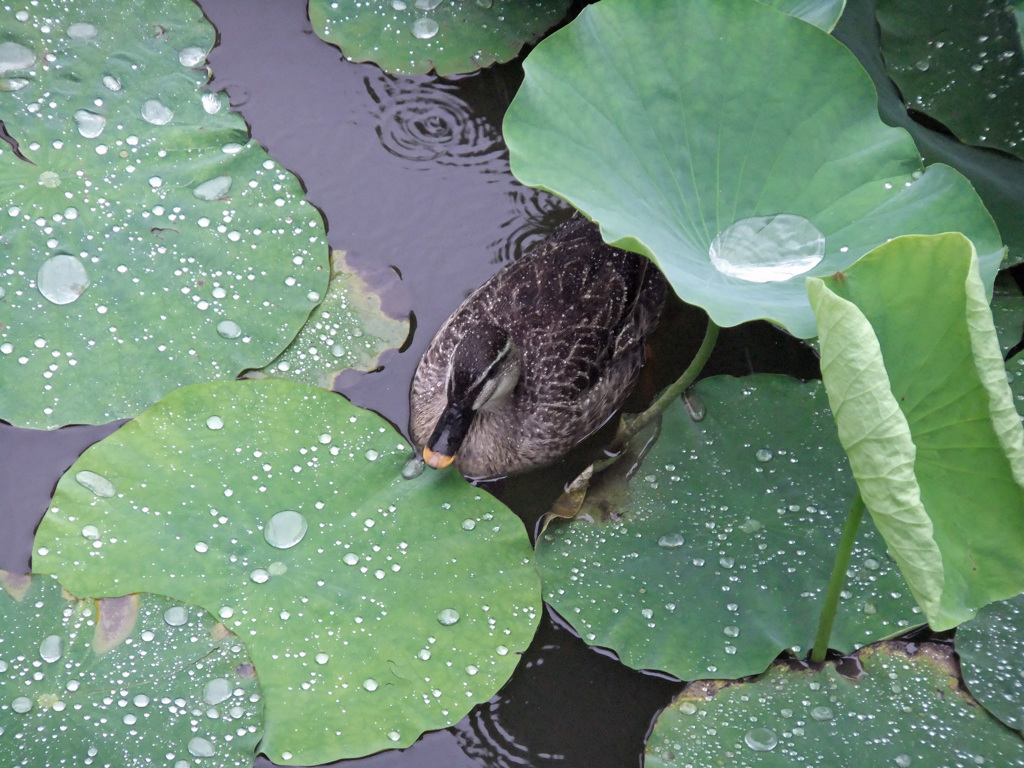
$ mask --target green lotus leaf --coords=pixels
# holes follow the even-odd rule
[[[976,617],[958,628],[956,635],[956,649],[960,658],[963,677],[970,691],[987,710],[1008,726],[1019,731],[1024,730],[1024,668],[1020,662],[1024,657],[1024,620],[1022,613],[1024,596],[1019,595],[1011,599],[992,603],[980,609]]]
[[[539,619],[539,582],[524,526],[509,510],[453,473],[428,472],[412,480],[401,476],[410,449],[383,419],[319,388],[273,379],[196,385],[178,390],[84,453],[62,479],[37,533],[34,568],[58,574],[74,594],[104,595],[138,590],[156,592],[202,605],[246,641],[266,694],[265,735],[260,749],[278,763],[311,765],[411,744],[424,731],[456,723],[474,704],[488,700],[511,674]]]
[[[954,654],[944,646],[925,644],[916,652],[901,642],[869,647],[839,665],[829,662],[820,669],[792,669],[784,663],[775,664],[765,675],[748,682],[729,684],[714,681],[693,683],[659,716],[647,746],[645,768],[732,765],[765,768],[799,765],[892,766],[899,768],[946,768],[950,766],[1024,766],[1024,742],[978,706],[959,684]]]
[[[576,20],[544,41],[525,59],[525,80],[503,121],[513,172],[523,183],[559,194],[599,223],[608,243],[649,255],[658,263],[681,298],[705,308],[719,325],[729,326],[757,318],[768,318],[804,338],[817,332],[801,276],[833,274],[889,238],[902,234],[964,231],[977,243],[984,278],[990,286],[1004,252],[993,221],[966,180],[947,166],[933,166],[924,172],[910,134],[880,122],[873,83],[848,49],[817,28],[752,0],[689,0],[685,2],[606,0],[585,9]]]
[[[1000,349],[1004,355],[1013,354],[1011,358],[1005,362],[1007,379],[1017,408],[1021,410],[1024,403],[1024,354],[1020,353],[1024,345],[1024,299],[1019,288],[1009,279],[1003,279],[1003,272],[996,283],[991,308],[994,322],[1000,342]]]
[[[203,609],[149,594],[100,599],[76,599],[51,578],[18,576],[0,570],[0,725],[5,766],[86,765],[251,766],[260,731],[262,703],[259,685],[243,644]]]
[[[299,180],[276,164],[248,135],[243,118],[229,111],[225,95],[201,92],[210,75],[203,65],[216,33],[195,4],[182,0],[146,6],[90,0],[72,5],[43,0],[25,10],[0,9],[0,25],[4,30],[0,66],[17,90],[0,91],[0,114],[15,145],[0,142],[0,248],[5,266],[0,272],[0,419],[35,427],[102,422],[133,415],[181,385],[239,374],[272,361],[296,334],[327,286],[325,226],[318,212],[305,201]]]
[[[346,264],[344,251],[333,251],[331,277],[325,296],[299,334],[276,360],[250,377],[273,376],[332,389],[340,373],[347,369],[369,371],[377,367],[382,353],[400,346],[409,334],[409,319],[392,317],[382,307],[380,294]],[[392,284],[400,282],[396,274],[388,270]]]
[[[940,121],[965,143],[1001,149],[1024,160],[1024,123],[1020,119],[1024,111],[1024,51],[1013,9],[1008,3],[953,3],[939,8],[927,0],[878,0],[876,13],[881,32],[882,53],[890,76],[898,86],[908,107]]]
[[[948,629],[972,617],[980,606],[1024,591],[1020,554],[1024,549],[1024,432],[1013,402],[972,244],[962,234],[900,237],[868,254],[846,272],[824,280],[809,278],[807,287],[819,321],[822,374],[833,413],[863,499],[929,622],[936,629]]]
[[[627,486],[595,495],[592,490],[574,521],[551,523],[536,546],[547,601],[579,630],[589,643],[613,648],[630,667],[662,669],[685,680],[710,676],[733,678],[762,672],[780,652],[789,648],[808,649],[812,644],[841,529],[855,490],[820,381],[804,384],[784,376],[760,375],[742,378],[717,377],[699,382],[694,389],[707,405],[707,416],[695,425],[679,401],[665,412],[661,435]],[[912,600],[875,527],[866,522],[860,534],[830,645],[845,652],[918,622]]]
[[[373,61],[386,71],[398,74],[424,74],[434,70],[442,76],[476,71],[493,63],[512,60],[524,45],[536,41],[543,33],[563,19],[570,4],[569,0],[431,0],[394,0],[390,2],[368,3],[357,0],[309,0],[309,14],[314,30],[319,37],[340,47],[346,57],[355,61]]]
[[[834,28],[845,8],[845,0],[762,0],[772,7],[778,10],[806,21],[828,32]]]

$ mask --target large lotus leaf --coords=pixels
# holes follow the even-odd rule
[[[524,45],[536,41],[543,33],[563,19],[570,4],[569,0],[394,0],[390,2],[362,2],[358,0],[309,0],[309,16],[316,34],[323,39],[340,47],[346,57],[355,61],[373,61],[386,71],[401,74],[422,74],[435,70],[439,76],[471,72],[496,62],[505,62],[515,57]]]
[[[319,388],[274,379],[196,385],[176,391],[85,453],[61,480],[36,536],[35,569],[55,573],[76,594],[103,595],[135,591],[157,592],[204,606],[246,641],[266,692],[265,735],[260,749],[278,763],[314,764],[411,744],[425,730],[445,727],[459,720],[474,704],[487,700],[507,680],[534,633],[540,603],[539,582],[524,526],[509,510],[453,473],[430,472],[411,480],[401,476],[410,449],[383,419]]]
[[[76,599],[51,578],[18,576],[0,570],[0,730],[0,748],[7,766],[97,765],[250,766],[260,734],[261,692],[243,644],[204,610],[150,594],[101,599]]]
[[[875,250],[845,272],[824,280],[808,279],[808,289],[819,320],[822,374],[839,432],[864,500],[929,622],[937,629],[948,629],[973,616],[980,606],[1024,591],[1024,570],[1020,565],[1024,542],[1024,430],[1014,406],[972,244],[958,232],[944,235],[901,237]]]
[[[752,0],[691,0],[669,3],[652,0],[608,0],[586,8],[575,21],[537,46],[525,62],[525,80],[505,117],[504,128],[514,174],[524,183],[558,193],[600,223],[606,241],[653,257],[682,299],[704,307],[718,324],[729,326],[760,317],[774,320],[801,338],[817,332],[800,274],[833,274],[889,238],[902,234],[965,231],[979,247],[986,282],[991,286],[1003,252],[995,226],[968,182],[948,167],[934,166],[922,173],[919,154],[907,132],[885,126],[878,117],[873,84],[849,50],[821,30]]]
[[[590,643],[613,648],[630,667],[663,669],[685,680],[711,676],[729,678],[759,673],[785,648],[808,649],[813,640],[841,529],[855,491],[820,382],[802,384],[788,377],[760,375],[742,378],[718,377],[699,382],[694,389],[707,405],[707,417],[695,425],[678,401],[665,412],[661,435],[626,488],[597,497],[591,492],[574,521],[551,523],[536,546],[547,599]],[[918,622],[912,599],[873,525],[866,522],[860,532],[830,646],[846,651]]]
[[[974,768],[978,766],[1024,766],[1024,741],[980,708],[959,685],[955,659],[949,648],[927,644],[914,653],[907,644],[889,643],[865,649],[839,665],[828,663],[820,670],[791,668],[782,662],[758,679],[739,684],[693,683],[659,717],[647,746],[646,768],[697,766],[789,767],[796,765],[821,766],[895,766],[899,768]]]
[[[889,75],[898,86],[908,107],[940,121],[966,143],[1002,149],[1024,160],[1024,50],[1012,7],[1002,0],[937,5],[929,0],[878,0],[876,12],[881,31],[882,51]]]
[[[323,299],[301,331],[278,358],[258,372],[250,373],[253,377],[274,376],[332,389],[341,372],[348,369],[367,371],[376,368],[383,352],[400,347],[410,331],[409,318],[394,318],[383,309],[381,295],[372,289],[365,279],[346,265],[344,251],[333,251],[331,279]],[[389,270],[392,280],[398,283],[399,277]]]
[[[956,636],[956,649],[960,657],[963,677],[970,691],[986,709],[1009,726],[1019,731],[1024,730],[1024,619],[1024,594],[1005,601],[996,602],[980,609],[976,617],[958,628]]]
[[[72,4],[43,0],[21,9],[0,9],[0,68],[16,90],[0,91],[0,114],[15,146],[0,142],[0,382],[0,417],[24,426],[49,427],[75,422],[104,422],[135,414],[180,385],[235,375],[273,360],[295,335],[327,286],[326,231],[319,213],[304,200],[300,182],[274,162],[248,135],[244,119],[228,110],[226,96],[201,92],[209,74],[203,63],[216,33],[195,4],[187,0],[141,5],[92,0]]]

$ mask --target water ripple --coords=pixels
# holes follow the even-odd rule
[[[534,243],[544,238],[571,215],[573,210],[565,201],[545,191],[526,187],[517,183],[509,193],[510,205],[510,216],[501,224],[500,235],[489,245],[493,255],[490,263],[502,263],[516,260]]]

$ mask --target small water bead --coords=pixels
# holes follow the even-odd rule
[[[905,753],[897,756],[894,759],[895,764],[901,768],[909,768],[912,764],[913,761],[911,756]]]
[[[260,584],[266,583],[270,578],[270,573],[264,569],[256,569],[251,571],[249,575],[250,580],[255,583]]]
[[[36,59],[35,55],[31,50],[24,46],[14,42],[5,42],[0,44],[0,76],[9,71],[29,69],[34,64]]]
[[[304,516],[298,512],[291,510],[284,510],[273,515],[268,522],[264,530],[264,536],[267,543],[278,549],[286,549],[296,546],[304,537],[309,527]]]
[[[425,462],[417,456],[413,456],[406,462],[401,471],[401,474],[404,479],[410,480],[420,476],[425,470]]]
[[[750,730],[745,734],[744,741],[748,747],[755,751],[771,751],[778,745],[778,738],[775,732],[767,728],[756,728]]]
[[[427,648],[422,648],[417,654],[418,658],[425,661],[431,659],[431,651]]]
[[[825,237],[809,219],[794,214],[777,214],[740,219],[718,234],[709,248],[709,257],[712,264],[722,274],[750,282],[762,283],[787,280],[811,269],[821,261],[825,252]]]
[[[81,530],[81,535],[88,540],[96,540],[99,538],[100,534],[98,527],[92,524],[84,526]]]
[[[173,118],[174,112],[157,99],[149,99],[144,102],[141,108],[141,115],[144,120],[154,125],[167,125]]]
[[[767,449],[762,448],[755,453],[755,457],[757,461],[763,463],[767,462],[771,460],[773,455],[771,451]]]
[[[224,678],[217,678],[207,682],[204,688],[203,698],[208,704],[215,705],[220,703],[228,699],[232,696],[232,688],[228,680]]]
[[[391,741],[396,742],[400,739],[400,733],[393,730],[388,732],[387,736]]]
[[[209,546],[206,542],[202,541],[198,541],[194,546],[195,551],[202,554],[208,552]]]
[[[368,449],[364,454],[366,459],[370,461],[376,461],[379,457],[378,451],[372,449]]]
[[[16,713],[23,714],[29,712],[33,707],[33,703],[31,699],[25,696],[21,696],[11,700],[11,709]]]
[[[68,28],[67,33],[69,38],[77,40],[87,40],[95,38],[98,32],[96,27],[90,23],[82,22],[71,24]]]
[[[181,626],[187,623],[189,617],[187,609],[182,606],[175,606],[165,611],[163,615],[164,622],[170,626]]]
[[[215,201],[227,195],[231,188],[233,181],[232,176],[222,175],[203,182],[193,188],[193,196],[200,200],[209,201]]]
[[[821,722],[827,721],[833,719],[833,712],[828,706],[816,706],[810,710],[810,716],[815,720]]]
[[[446,626],[452,626],[460,620],[460,615],[455,609],[446,608],[437,615],[437,619],[440,624]]]
[[[739,628],[735,626],[727,626],[723,629],[724,635],[735,638],[739,636],[740,632]]]
[[[683,546],[685,543],[685,539],[680,533],[671,533],[660,536],[657,542],[659,546],[665,549],[674,549]]]
[[[223,320],[217,326],[217,333],[222,337],[226,339],[233,339],[238,338],[242,335],[242,331],[240,327],[236,322],[229,320]]]
[[[0,351],[4,354],[11,354],[14,350],[13,344],[9,342],[4,342],[0,347]]]
[[[139,694],[133,697],[133,704],[138,707],[146,707],[150,703],[150,699],[147,695],[143,694]]]
[[[342,558],[343,562],[348,565],[352,566],[358,564],[359,560],[359,556],[351,552],[347,552]]]
[[[192,68],[200,65],[206,60],[206,52],[203,48],[195,46],[191,46],[183,49],[179,52],[179,61],[182,66]]]
[[[678,708],[681,713],[685,715],[692,715],[697,713],[698,709],[695,703],[691,701],[685,701],[680,704]]]
[[[416,38],[425,40],[433,38],[439,32],[439,25],[435,20],[428,17],[423,17],[416,20],[412,26],[412,33]]]
[[[369,678],[363,681],[362,686],[366,691],[373,692],[379,687],[379,683],[373,678]]]
[[[470,518],[466,518],[468,519],[464,519],[461,525],[462,529],[468,531],[474,530],[477,524],[476,521]]]
[[[214,430],[221,430],[224,426],[224,422],[222,418],[218,415],[211,415],[206,421],[206,425],[209,429]]]
[[[82,470],[75,474],[75,480],[81,485],[91,491],[97,496],[104,498],[110,498],[114,496],[116,492],[115,486],[105,477],[89,470]]]
[[[40,643],[40,657],[45,661],[49,663],[53,663],[59,660],[63,653],[63,639],[58,635],[49,635]]]
[[[221,149],[222,153],[230,155],[235,155],[239,153],[244,149],[244,145],[236,142],[230,142],[223,145]]]
[[[215,755],[215,750],[211,742],[201,737],[193,737],[188,743],[187,748],[189,753],[196,757],[211,757]]]
[[[477,666],[473,665],[469,665],[464,669],[468,675],[472,676],[477,674],[479,670]]]
[[[80,135],[86,138],[96,138],[102,134],[106,125],[106,117],[81,108],[73,114]]]
[[[110,75],[103,76],[101,81],[104,87],[113,92],[117,92],[121,90],[122,84],[118,78]]]
[[[149,178],[148,182],[152,188],[156,189],[160,188],[163,184],[163,179],[157,176],[154,176]]]
[[[503,645],[499,645],[496,649],[496,653],[501,656],[505,656],[509,653],[509,649]]]
[[[329,654],[322,652],[315,655],[315,660],[317,664],[323,665],[327,663],[329,659]]]
[[[48,259],[39,267],[36,279],[37,288],[44,298],[56,305],[67,305],[77,300],[85,291],[91,282],[85,266],[78,258],[67,254],[59,254]]]

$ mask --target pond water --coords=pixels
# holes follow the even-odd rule
[[[311,33],[304,0],[262,0],[257,13],[249,0],[203,0],[202,7],[219,32],[219,43],[208,58],[215,77],[211,89],[228,92],[232,106],[248,120],[254,138],[304,183],[310,201],[325,214],[331,247],[346,251],[348,263],[384,289],[384,309],[398,316],[414,314],[413,330],[402,351],[386,353],[377,372],[344,376],[337,388],[357,404],[376,410],[405,433],[408,419],[408,390],[414,367],[433,334],[453,309],[503,264],[570,215],[563,202],[519,185],[511,175],[500,131],[501,118],[522,77],[518,63],[492,67],[473,75],[446,80],[427,77],[388,77],[372,64],[353,64]],[[357,767],[564,766],[611,768],[641,764],[644,740],[653,717],[679,687],[676,682],[625,667],[606,651],[588,648],[550,609],[514,677],[497,696],[451,729],[427,735],[409,749],[338,763]],[[0,515],[4,533],[0,569],[28,571],[32,537],[59,477],[85,448],[118,428],[117,424],[42,432],[0,425]],[[788,372],[805,377],[816,376],[816,360],[806,347],[767,326],[755,325],[724,332],[706,373]],[[522,517],[529,531],[574,474],[600,453],[604,432],[550,470],[487,486]],[[673,305],[654,344],[655,361],[634,400],[640,404],[681,371],[703,335],[701,312]]]

